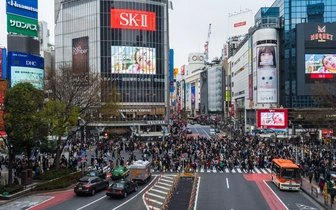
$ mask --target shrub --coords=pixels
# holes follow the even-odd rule
[[[42,183],[36,186],[33,190],[36,191],[42,191],[49,190],[62,189],[68,187],[73,184],[77,182],[82,176],[82,172],[76,172],[78,173],[69,174],[67,175],[54,180]]]
[[[37,175],[35,174],[33,178],[34,180],[38,180],[45,181],[55,179],[72,173],[76,171],[77,170],[73,169],[65,168],[67,169],[55,170],[50,170],[46,171],[43,173],[39,175]]]
[[[1,185],[0,188],[0,193],[2,196],[3,192],[9,192],[9,194],[11,194],[22,191],[23,190],[23,186],[21,185],[12,185],[12,187],[10,187],[7,185]]]

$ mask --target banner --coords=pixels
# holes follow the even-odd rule
[[[195,104],[195,86],[191,86],[191,104]]]
[[[36,19],[32,19],[16,15],[8,14],[7,15],[7,32],[9,33],[13,33],[30,36],[34,37],[38,37],[38,20]]]

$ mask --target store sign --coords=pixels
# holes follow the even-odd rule
[[[17,15],[7,14],[7,32],[36,37],[38,37],[38,20],[19,16]]]
[[[141,30],[156,31],[156,14],[153,12],[151,12],[136,10],[114,9],[111,9],[111,17],[110,15],[111,21],[111,28],[133,29]]]
[[[18,15],[35,19],[38,19],[38,1],[36,0],[7,0],[6,11],[6,13],[14,14]]]
[[[166,124],[165,121],[161,120],[158,120],[154,121],[147,121],[147,124],[154,125],[161,125]]]
[[[151,112],[151,109],[119,109],[118,112],[130,112],[134,113],[139,112]]]
[[[333,40],[333,35],[331,34],[325,33],[327,32],[326,27],[326,26],[325,24],[322,28],[319,24],[318,27],[317,33],[310,35],[310,40],[312,41],[314,40],[318,40],[318,42],[325,42],[327,40]]]
[[[234,25],[235,29],[237,27],[245,26],[246,25],[246,21],[242,21],[242,22],[235,23]]]

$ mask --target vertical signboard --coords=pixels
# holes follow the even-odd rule
[[[193,86],[195,85],[191,86],[191,104],[195,104],[195,86]]]
[[[249,85],[248,88],[249,99],[253,100],[253,75],[252,71],[253,73],[252,64],[252,38],[250,38],[248,42],[248,64],[249,62],[248,69],[248,82],[249,80],[248,85]]]
[[[4,118],[3,120],[4,114],[4,102],[5,92],[7,89],[8,84],[6,80],[0,80],[0,132],[3,131],[4,131]]]
[[[170,82],[170,93],[173,93],[174,91],[174,51],[175,50],[171,49],[169,51],[170,55],[169,53],[170,57],[169,56],[170,61],[170,65],[168,66],[170,66],[169,70]]]
[[[3,49],[0,49],[2,56],[0,57],[1,61],[1,78],[6,79],[7,77],[7,61],[6,63],[7,56],[7,52],[6,48],[1,48]]]
[[[261,46],[257,48],[257,86],[258,84],[257,93],[257,103],[277,103],[277,80],[276,57],[276,46]]]
[[[72,39],[72,62],[73,70],[75,74],[84,74],[89,73],[89,50],[88,37],[86,36],[87,37],[83,37]]]
[[[0,49],[0,78],[2,78],[2,74],[3,70],[2,65],[3,62],[6,62],[6,60],[3,60],[2,49]]]

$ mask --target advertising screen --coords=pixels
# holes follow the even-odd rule
[[[191,104],[195,104],[195,86],[191,86]]]
[[[16,15],[8,14],[7,15],[7,32],[9,33],[13,33],[30,36],[34,37],[38,37],[38,20],[36,19],[32,19]]]
[[[7,3],[6,8],[6,13],[9,13],[18,15],[31,18],[34,19],[38,19],[38,0],[6,0]]]
[[[141,47],[121,46],[111,46],[111,72],[114,74],[149,74],[156,75],[156,49],[154,48]]]
[[[274,46],[262,46],[257,48],[257,84],[258,85],[257,92],[257,102],[260,103],[277,103],[277,80],[276,57],[276,47]]]
[[[1,62],[0,60],[1,77],[2,78],[6,79],[7,77],[7,66],[6,66],[7,64],[6,59],[7,57],[6,48],[0,48],[1,54],[0,58]]]
[[[9,52],[8,55],[9,75],[10,73],[9,77],[11,82],[11,87],[15,86],[17,83],[26,82],[30,83],[35,87],[41,89],[43,88],[44,76],[44,59],[41,57],[28,54],[19,52]]]
[[[305,54],[305,74],[309,76],[309,78],[314,79],[330,79],[334,78],[334,74],[336,74],[336,54]]]
[[[84,74],[89,72],[89,43],[87,35],[86,37],[84,37],[72,39],[72,61],[73,69],[74,73],[79,74]]]
[[[283,129],[288,127],[288,110],[286,109],[260,109],[257,111],[258,119],[258,127],[261,128],[268,128],[266,129],[276,128]]]
[[[142,30],[155,31],[156,29],[156,13],[152,12],[137,10],[115,9],[111,9],[111,28],[116,28],[131,29]]]

